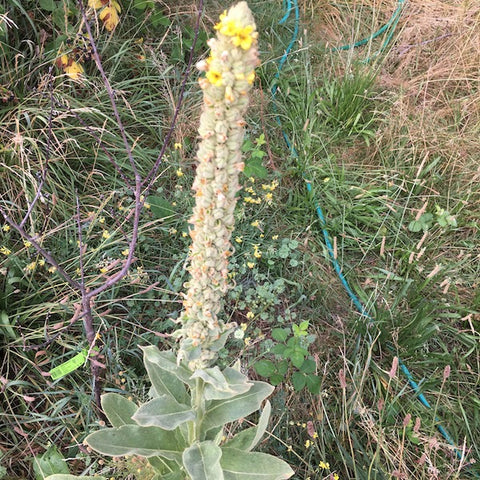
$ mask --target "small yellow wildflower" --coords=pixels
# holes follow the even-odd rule
[[[290,444],[287,448],[288,453],[289,452],[292,452],[293,450],[292,446]]]
[[[247,264],[248,268],[253,269],[255,265],[255,263],[253,262],[247,262]]]
[[[40,266],[44,266],[45,264],[45,260],[43,259],[39,259],[38,261],[38,265]]]
[[[55,268],[57,267],[52,266],[48,268],[48,272],[51,273],[55,273],[57,269]]]
[[[11,227],[9,225],[5,224],[4,226],[3,224],[2,230],[5,232],[9,232]]]
[[[26,240],[23,241],[25,247],[28,248],[29,248],[33,245],[32,244],[30,241]]]
[[[280,237],[277,235],[273,235],[272,238],[272,240],[276,240]]]
[[[254,221],[250,223],[252,224],[249,224],[253,227],[258,227],[260,226],[260,222],[257,220]]]
[[[215,70],[210,70],[206,73],[206,77],[209,82],[213,85],[218,87],[223,85],[223,81],[222,74],[219,72]]]
[[[251,337],[246,337],[244,340],[244,342],[245,346],[249,346],[251,342]]]
[[[243,242],[243,238],[242,236],[239,236],[235,237],[235,242],[239,244],[241,244]]]
[[[254,38],[252,34],[253,30],[253,25],[248,25],[241,29],[237,29],[236,33],[232,40],[232,42],[235,46],[240,47],[244,50],[247,50],[251,48]]]
[[[171,235],[175,235],[177,233],[177,229],[173,227],[172,226],[169,230],[169,232]]]
[[[186,232],[182,232],[182,237],[186,238],[188,235],[188,233]]]
[[[100,271],[102,274],[106,274],[108,272],[108,268],[106,267],[102,267],[101,266]]]
[[[259,246],[260,245],[257,244],[253,245],[254,250],[253,254],[256,259],[257,257],[257,259],[262,257],[262,253],[259,248]]]
[[[185,175],[184,174],[181,168],[178,168],[176,171],[176,173],[177,177],[181,177]]]
[[[143,206],[144,206],[144,208],[148,210],[149,208],[150,210],[151,206],[148,202],[145,202]]]
[[[255,315],[253,312],[249,311],[246,315],[247,319],[252,319],[256,316]]]
[[[0,249],[0,253],[1,253],[8,256],[9,255],[12,253],[11,250],[4,246],[1,246]]]
[[[265,201],[269,204],[271,204],[273,199],[273,194],[271,192],[267,192],[269,193],[266,193],[264,197]]]
[[[336,473],[333,474],[333,479],[335,480],[339,480],[339,475]]]
[[[305,442],[305,444],[304,444],[306,448],[308,448],[313,445],[313,441],[312,443],[311,440],[307,439]]]
[[[246,331],[247,327],[247,324],[246,323],[242,323],[241,322],[240,327],[243,331]],[[247,313],[247,317],[248,319],[248,315]],[[250,311],[249,313],[251,313]]]
[[[102,238],[107,239],[108,239],[112,236],[111,235],[107,230],[104,230],[102,234]]]
[[[100,224],[104,224],[105,222],[105,217],[102,216],[98,218],[98,221]]]
[[[177,150],[182,149],[182,144],[180,143],[174,143],[174,149]]]
[[[33,272],[35,269],[37,265],[37,262],[31,262],[25,267],[25,271],[28,272]]]
[[[330,468],[330,466],[328,462],[326,462],[320,461],[319,466],[319,468],[324,469],[325,471],[325,469],[329,470]]]
[[[129,248],[125,249],[121,252],[123,256],[128,256],[129,254],[129,249],[127,249]]]
[[[253,70],[252,72],[248,74],[247,78],[247,82],[250,84],[254,84],[253,83],[255,79],[255,73]]]

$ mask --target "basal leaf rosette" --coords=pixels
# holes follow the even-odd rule
[[[205,74],[199,81],[203,94],[203,111],[200,118],[199,134],[201,138],[197,154],[198,164],[193,186],[196,202],[190,222],[193,227],[190,233],[191,239],[189,271],[191,278],[185,285],[187,290],[183,300],[184,310],[180,319],[182,326],[176,333],[180,340],[179,358],[187,362],[192,370],[210,365],[216,357],[216,352],[222,347],[234,325],[224,323],[218,316],[222,308],[222,301],[228,289],[228,259],[232,253],[231,236],[234,226],[234,211],[239,183],[238,177],[244,166],[241,155],[245,121],[243,117],[248,105],[248,93],[252,86],[255,76],[254,69],[258,64],[257,34],[254,20],[246,2],[240,2],[220,16],[220,21],[215,25],[216,37],[209,40],[210,56],[196,65]]]

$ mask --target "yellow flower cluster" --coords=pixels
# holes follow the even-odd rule
[[[230,19],[227,14],[226,9],[220,16],[220,22],[216,24],[214,28],[219,31],[219,33],[228,37],[232,37],[232,44],[245,50],[251,49],[252,44],[256,39],[258,35],[254,30],[253,25],[242,25],[235,19]]]

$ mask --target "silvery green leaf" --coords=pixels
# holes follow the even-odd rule
[[[167,351],[161,351],[155,346],[149,346],[145,347],[141,347],[144,353],[144,361],[147,372],[157,396],[167,394],[180,403],[189,403],[190,399],[184,384],[191,384],[190,377],[191,373],[184,365],[177,365],[177,360],[175,354],[171,350]]]
[[[87,436],[86,441],[88,445],[99,453],[110,456],[138,455],[146,457],[159,456],[172,460],[178,460],[185,445],[179,445],[177,437],[174,431],[167,431],[159,427],[153,426],[144,427],[137,425],[125,425],[118,428],[109,428],[97,431]]]
[[[107,393],[102,395],[101,400],[102,409],[113,427],[118,427],[129,424],[135,424],[135,421],[131,419],[138,407],[135,403],[129,400],[122,395],[115,393]]]
[[[279,458],[267,454],[254,452],[247,452],[234,448],[222,448],[222,456],[220,460],[224,475],[224,480],[282,480],[290,478],[294,473],[288,464]]]
[[[271,412],[271,405],[269,401],[267,401],[260,416],[259,421],[257,426],[249,428],[238,433],[224,444],[223,448],[234,448],[246,451],[251,451],[259,442],[263,436],[266,430]]]
[[[133,416],[134,421],[143,426],[156,426],[161,427],[166,430],[173,430],[181,424],[195,419],[195,414],[191,407],[187,405],[179,403],[169,395],[162,395],[142,405]]]
[[[206,411],[202,426],[203,431],[206,432],[212,428],[243,418],[255,411],[258,410],[263,400],[269,396],[275,388],[264,382],[260,382],[254,381],[252,386],[247,392],[228,399],[220,400],[214,400],[207,403]]]
[[[192,480],[224,480],[223,472],[219,462],[222,455],[222,449],[210,441],[205,441],[203,442],[194,444],[184,451],[183,456],[183,464],[191,479]]]
[[[237,370],[233,368],[228,367],[221,371],[218,366],[212,368],[200,369],[195,371],[191,378],[202,378],[205,383],[204,395],[206,400],[216,400],[229,398],[247,392],[253,384],[248,378]]]

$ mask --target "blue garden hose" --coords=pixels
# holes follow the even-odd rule
[[[314,201],[315,208],[331,263],[343,287],[360,314],[373,324],[375,321],[359,298],[353,291],[347,281],[336,258],[328,230],[323,210],[314,197],[311,182],[306,179],[307,190]],[[330,49],[334,51],[349,50],[366,44],[390,29],[379,51],[382,52],[391,40],[403,10],[405,0],[398,0],[398,5],[389,21],[378,30],[368,37],[354,43]],[[297,40],[299,28],[299,11],[298,0],[283,0],[285,14],[279,23],[283,25],[294,11],[294,27],[290,41],[278,63],[278,69],[274,79],[279,79],[282,69],[291,51]],[[402,360],[398,358],[399,366],[420,403],[427,409],[433,409],[420,389],[412,374]],[[458,449],[450,434],[441,424],[439,418],[435,416],[436,427],[447,442],[453,447],[457,457],[461,460],[464,458],[462,451]],[[280,128],[287,147],[295,158],[299,160],[299,155],[282,126],[280,116],[276,114],[276,121]],[[271,89],[271,97],[275,100],[278,87],[276,81]],[[396,352],[392,344],[387,344],[388,349],[395,354]],[[476,478],[480,478],[480,476],[472,472]],[[275,113],[276,108],[274,103]]]

